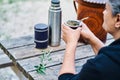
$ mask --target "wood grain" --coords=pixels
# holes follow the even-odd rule
[[[65,50],[65,44],[61,39],[61,45],[57,47],[50,47],[50,46],[46,49],[44,50],[52,50],[50,57],[52,58],[52,61],[50,62],[46,62],[47,64],[46,69],[47,67],[47,72],[46,76],[41,75],[37,73],[36,72],[34,66],[39,65],[40,63],[40,58],[38,58],[42,55],[41,51],[44,49],[37,49],[34,47],[35,45],[33,42],[33,37],[28,36],[27,38],[22,38],[10,40],[11,42],[7,44],[7,42],[3,41],[2,45],[2,49],[4,49],[4,53],[7,54],[10,59],[11,59],[15,66],[17,66],[17,67],[25,76],[31,80],[57,80],[58,72],[60,67],[62,63],[63,58]],[[79,43],[76,50],[76,55],[75,60],[76,58],[76,63],[83,64],[87,59],[92,57],[95,56],[93,51],[90,45],[88,44],[89,45],[82,44],[84,43]],[[106,45],[110,44],[114,39],[113,38],[109,33],[107,36],[107,40]],[[80,71],[81,66],[77,65],[76,66],[77,71]],[[28,40],[29,38],[30,40],[30,41]],[[48,76],[50,75],[51,77]]]

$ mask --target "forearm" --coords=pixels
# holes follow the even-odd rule
[[[89,43],[90,43],[93,49],[93,50],[97,56],[98,51],[103,47],[104,47],[104,43],[98,39],[98,38],[94,36],[94,37],[91,38]]]
[[[72,45],[74,44],[67,44],[66,47],[66,49],[63,62],[61,69],[59,74],[68,73],[73,73],[74,75],[75,71],[75,61],[74,63],[75,59],[75,54],[76,48],[76,44]]]

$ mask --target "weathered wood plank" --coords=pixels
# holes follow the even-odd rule
[[[2,46],[3,44],[4,51],[9,57],[13,59],[14,62],[16,59],[22,59],[31,57],[40,55],[41,53],[40,54],[41,50],[39,49],[34,48],[35,46],[36,45],[32,42],[34,42],[33,37],[29,36],[25,36],[27,37],[17,38],[19,39],[13,39],[9,41],[5,42],[7,41],[3,41]],[[57,47],[50,47],[50,46],[46,49],[53,49],[53,51],[56,51],[65,49],[65,44],[61,39],[61,45]],[[107,38],[110,39],[112,38],[111,35],[108,34]],[[79,43],[78,47],[79,46],[84,45],[83,43]]]
[[[8,49],[15,48],[27,45],[33,45],[34,43],[34,35],[30,35],[28,36],[24,36],[19,38],[15,38],[13,39],[0,41],[1,44],[4,45],[5,48]],[[107,34],[107,39],[109,39],[114,38],[109,34]]]
[[[2,50],[0,48],[0,68],[8,67],[9,66],[13,66],[12,60],[8,59],[10,58],[5,54],[4,54]]]
[[[24,46],[19,47],[11,49],[6,50],[6,52],[5,52],[8,56],[14,60],[14,61],[18,59],[22,59],[31,57],[40,55],[41,53],[40,54],[41,50],[42,49],[37,49],[33,47],[35,47],[34,43],[33,45],[25,45],[24,43]],[[61,43],[61,45],[57,47],[50,47],[46,48],[50,50],[51,49],[54,51],[62,50],[65,49],[65,44],[62,40]],[[23,40],[20,40],[21,41],[25,41],[25,42],[28,40],[24,40],[25,39],[29,39],[27,38],[23,38]],[[79,43],[78,47],[79,46],[84,45],[83,43]],[[108,39],[112,38],[111,37],[111,35],[108,35]],[[30,43],[29,41],[28,43]]]
[[[14,56],[12,56],[11,52],[10,54],[8,50],[9,50],[22,47],[27,45],[27,46],[31,45],[35,45],[34,44],[33,36],[23,36],[25,37],[15,38],[17,39],[4,40],[0,42],[0,47],[4,52],[4,53],[8,55],[10,59],[11,58],[14,62],[15,60]]]
[[[20,80],[11,68],[12,67],[8,67],[0,69],[0,80]]]
[[[8,67],[9,66],[13,66],[12,60],[10,60],[8,56],[4,54],[5,55],[0,55],[0,68]]]
[[[65,44],[62,40],[61,43],[61,45],[57,47],[50,47],[49,45],[47,49],[37,49],[36,50],[35,45],[30,45],[26,46],[28,45],[22,47],[11,49],[8,50],[8,55],[11,56],[14,61],[17,60],[28,58],[36,56],[41,55],[41,51],[46,50],[52,50],[54,52],[61,51],[59,50],[64,50],[65,48]],[[83,43],[79,43],[78,47],[79,46],[84,44]]]
[[[19,47],[27,45],[31,45],[35,42],[34,41],[33,35],[29,35],[31,36],[25,36],[18,38],[11,39],[9,40],[4,40],[0,42],[6,49],[10,49]]]
[[[13,39],[0,41],[0,42],[6,49],[10,49],[20,47],[27,45],[33,45],[34,43],[34,36],[32,35],[28,35],[30,36],[24,36],[19,38],[15,38]],[[109,39],[114,38],[109,34],[107,34],[107,39]]]
[[[34,66],[37,64],[40,64],[38,60],[39,60],[39,57],[37,56],[41,55],[41,52],[42,50],[34,48],[35,45],[31,42],[35,42],[34,41],[32,37],[29,41],[28,37],[27,40],[25,37],[22,41],[22,37],[21,39],[13,40],[13,43],[12,40],[10,44],[9,41],[7,45],[7,43],[3,43],[1,44],[6,45],[2,47],[6,48],[6,53],[15,63],[24,74],[28,75],[28,72],[31,71],[35,70]],[[65,45],[63,42],[60,46],[56,47],[50,47],[47,49],[53,49],[53,51],[51,57],[53,58],[53,62],[47,64],[49,65],[47,65],[48,67],[62,63],[63,55],[64,55]],[[76,59],[85,58],[83,57],[94,55],[93,52],[91,53],[92,50],[89,48],[90,49],[85,48],[87,47],[80,49],[79,48],[84,44],[79,43],[81,44],[79,44],[77,49],[78,49],[76,53],[77,53],[76,56],[77,56]],[[109,39],[113,38],[111,36],[109,37],[108,35],[108,39]],[[19,60],[17,65],[16,60]],[[12,45],[11,47],[9,46]],[[81,50],[83,51],[78,51]],[[28,58],[30,59],[25,59]],[[81,54],[78,54],[79,53]],[[82,54],[83,53],[85,54]],[[35,58],[32,58],[33,57]],[[32,62],[34,63],[31,63]]]
[[[33,71],[29,72],[30,76],[29,77],[30,80],[58,80],[59,71],[61,67],[61,63],[60,65],[50,67],[46,69],[46,74],[44,75],[39,74],[35,71]],[[77,73],[80,72],[81,68],[82,68],[83,64],[85,64],[87,60],[92,58],[93,57],[88,57],[90,58],[87,58],[79,60],[76,61],[76,71]]]
[[[35,70],[34,66],[39,65],[40,64],[40,60],[39,56],[31,58],[27,59],[21,60],[18,61],[18,65],[17,65],[22,72],[23,72],[26,76],[28,72],[31,71]],[[91,46],[87,45],[85,46],[77,47],[76,55],[76,59],[84,58],[87,57],[95,55],[94,54],[93,50],[92,50]],[[61,64],[63,59],[64,54],[64,50],[60,51],[52,53],[51,52],[51,56],[49,56],[53,59],[52,60],[51,62],[47,62],[47,67],[53,66],[56,65]],[[32,62],[34,63],[31,63]]]
[[[17,65],[22,72],[28,77],[28,72],[35,70],[34,66],[38,65],[39,63],[40,65],[40,61],[39,56],[37,56],[32,58],[20,60],[18,61],[18,65]],[[82,46],[78,46],[76,52],[76,59],[86,58],[87,57],[94,56],[94,53],[90,45],[84,45]],[[52,62],[48,62],[47,65],[47,67],[54,66],[62,63],[64,52],[64,50],[60,51],[59,51],[51,53],[51,58],[53,59]],[[107,45],[113,41],[113,39],[109,40],[108,40],[106,45]],[[34,63],[31,63],[32,62]]]
[[[3,55],[4,54],[2,49],[0,49],[0,55]]]

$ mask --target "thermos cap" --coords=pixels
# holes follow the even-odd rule
[[[52,0],[50,1],[54,4],[59,4],[61,2],[58,0]]]
[[[40,24],[36,24],[34,28],[36,29],[34,30],[44,30],[48,29],[48,26],[47,25],[43,23],[38,23]]]

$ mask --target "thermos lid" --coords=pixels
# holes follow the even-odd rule
[[[38,23],[40,24],[36,24],[34,28],[36,29],[34,30],[44,30],[48,29],[48,26],[47,25],[43,23]]]
[[[58,0],[52,0],[50,1],[54,4],[59,4],[61,2]]]

